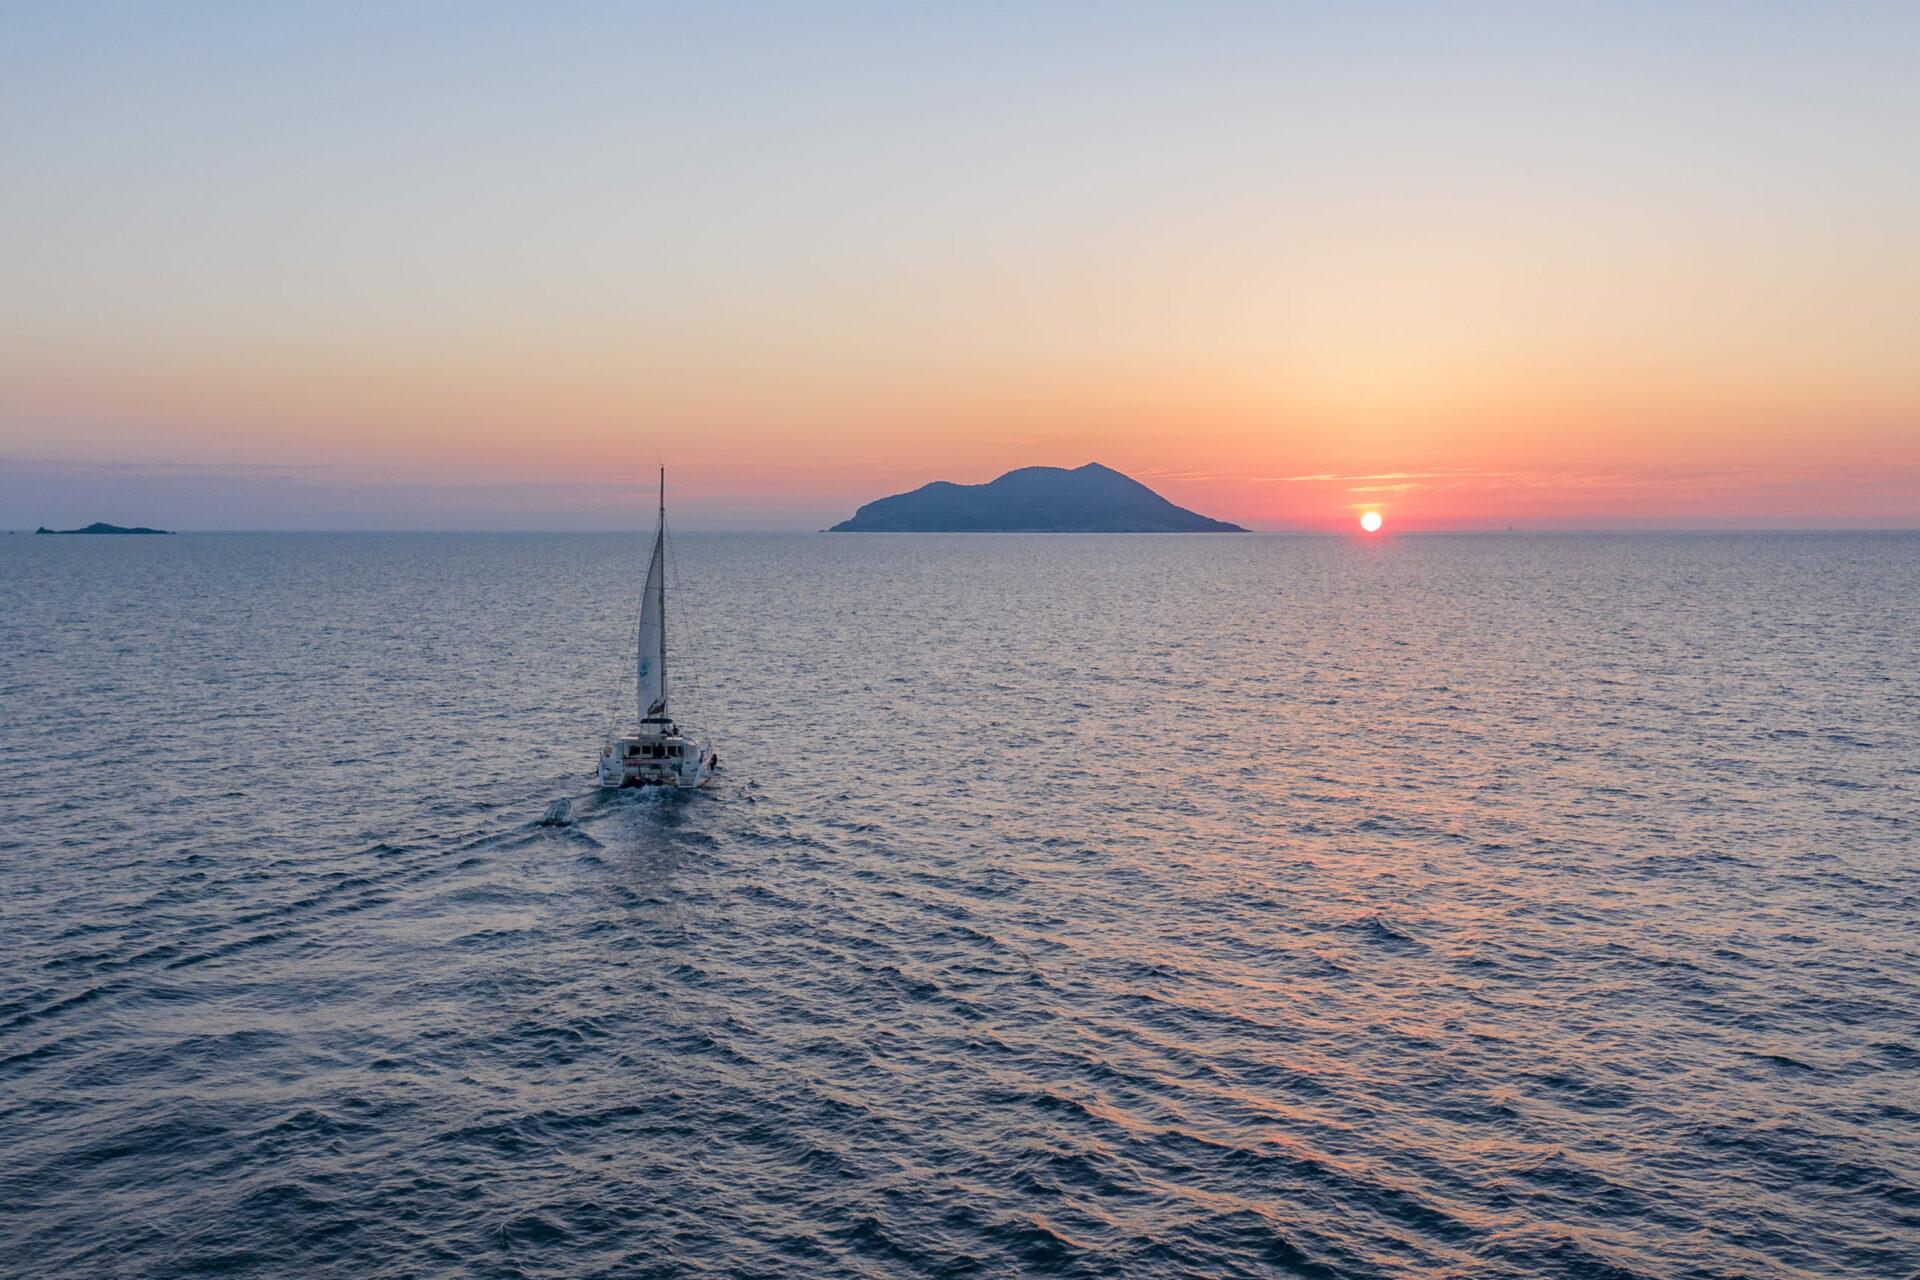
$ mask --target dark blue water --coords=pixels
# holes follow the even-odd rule
[[[1920,538],[1893,535],[1477,538],[684,537],[677,546],[675,711],[716,739],[724,769],[707,794],[596,796],[588,779],[621,687],[644,539],[528,536],[186,536],[170,539],[0,538],[0,1272],[87,1276],[806,1275],[1893,1277],[1920,1271]],[[540,825],[563,797],[575,821]]]

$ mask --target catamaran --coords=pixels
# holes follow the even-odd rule
[[[668,714],[665,606],[665,545],[664,472],[661,468],[659,521],[644,587],[638,629],[636,681],[637,730],[608,738],[599,762],[598,774],[601,787],[667,786],[690,789],[706,785],[718,761],[709,741],[685,737]]]

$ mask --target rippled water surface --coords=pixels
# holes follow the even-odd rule
[[[0,539],[0,1272],[25,1275],[474,1275],[1905,1276],[1920,1268],[1920,537],[1898,536],[1342,538],[695,536],[677,543],[675,711],[715,739],[724,767],[708,793],[596,795],[589,770],[617,699],[645,540],[606,536],[224,536]],[[552,801],[571,798],[571,823],[541,824]]]

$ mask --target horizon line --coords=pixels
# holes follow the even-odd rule
[[[1510,534],[1566,536],[1641,535],[1824,534],[1920,534],[1920,526],[1748,526],[1708,527],[1630,526],[1582,528],[1526,528],[1517,526],[1476,528],[1391,528],[1372,533],[1343,529],[1286,528],[1237,530],[1240,534],[1262,536],[1366,538],[1370,540],[1396,536],[1504,536]],[[186,528],[161,531],[163,536],[198,535],[352,535],[375,536],[412,535],[618,536],[652,534],[652,528],[565,529],[561,528],[312,528]],[[1021,530],[953,530],[839,531],[856,536],[992,536],[996,535],[1138,537],[1232,537],[1230,531]],[[774,529],[707,528],[678,531],[680,535],[759,536],[825,535],[835,530],[794,527]],[[35,528],[8,528],[3,535],[123,537],[152,535],[94,535],[59,530],[43,535]]]

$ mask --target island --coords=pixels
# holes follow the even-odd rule
[[[862,505],[852,518],[832,527],[828,532],[1195,532],[1218,533],[1246,532],[1241,526],[1210,518],[1177,506],[1134,479],[1103,465],[1092,463],[1074,469],[1034,466],[1011,471],[986,484],[965,485],[942,481]]]
[[[103,522],[96,522],[83,528],[66,530],[53,530],[43,526],[36,529],[36,535],[151,535],[172,536],[171,531],[145,527],[122,527]]]

